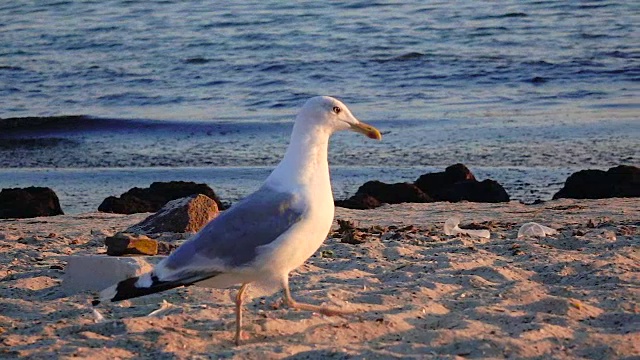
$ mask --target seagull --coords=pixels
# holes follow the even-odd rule
[[[329,138],[335,131],[352,130],[373,139],[381,140],[380,131],[374,127],[358,120],[340,100],[326,96],[317,96],[309,99],[300,110],[295,120],[289,145],[282,160],[267,178],[259,189],[220,214],[146,274],[126,279],[102,291],[92,302],[94,306],[107,301],[114,302],[143,296],[193,284],[214,288],[225,288],[240,284],[235,300],[236,320],[235,344],[239,346],[242,336],[242,311],[243,295],[250,284],[274,284],[283,291],[284,303],[291,308],[315,312],[328,316],[345,315],[350,313],[340,309],[302,303],[293,299],[289,287],[289,273],[301,265],[316,252],[328,235],[334,218],[334,201],[331,187],[327,153]]]

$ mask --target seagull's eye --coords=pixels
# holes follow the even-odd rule
[[[341,108],[337,106],[334,106],[332,110],[333,110],[334,113],[339,114],[341,112]]]

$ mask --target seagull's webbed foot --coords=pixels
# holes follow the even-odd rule
[[[304,303],[297,302],[292,298],[287,282],[284,285],[284,300],[287,305],[292,308],[309,311],[315,312],[327,316],[343,316],[353,314],[353,311],[349,311],[345,310],[328,307],[320,306]]]
[[[236,330],[234,339],[236,346],[240,345],[240,341],[243,337],[242,330],[242,297],[244,292],[248,286],[248,283],[244,283],[239,290],[236,296],[236,302],[235,300],[236,308]]]

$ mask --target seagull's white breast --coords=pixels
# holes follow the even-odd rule
[[[266,271],[280,275],[285,275],[301,265],[318,250],[329,233],[334,217],[334,203],[328,176],[321,183],[317,181],[302,188],[298,189],[298,202],[307,208],[302,220],[296,224],[289,230],[281,235],[276,241],[259,248],[259,255],[256,261]]]

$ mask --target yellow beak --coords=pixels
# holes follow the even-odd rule
[[[368,137],[372,139],[379,140],[383,139],[382,138],[380,131],[376,128],[370,125],[363,122],[359,122],[359,123],[351,125],[351,130],[361,133]]]

